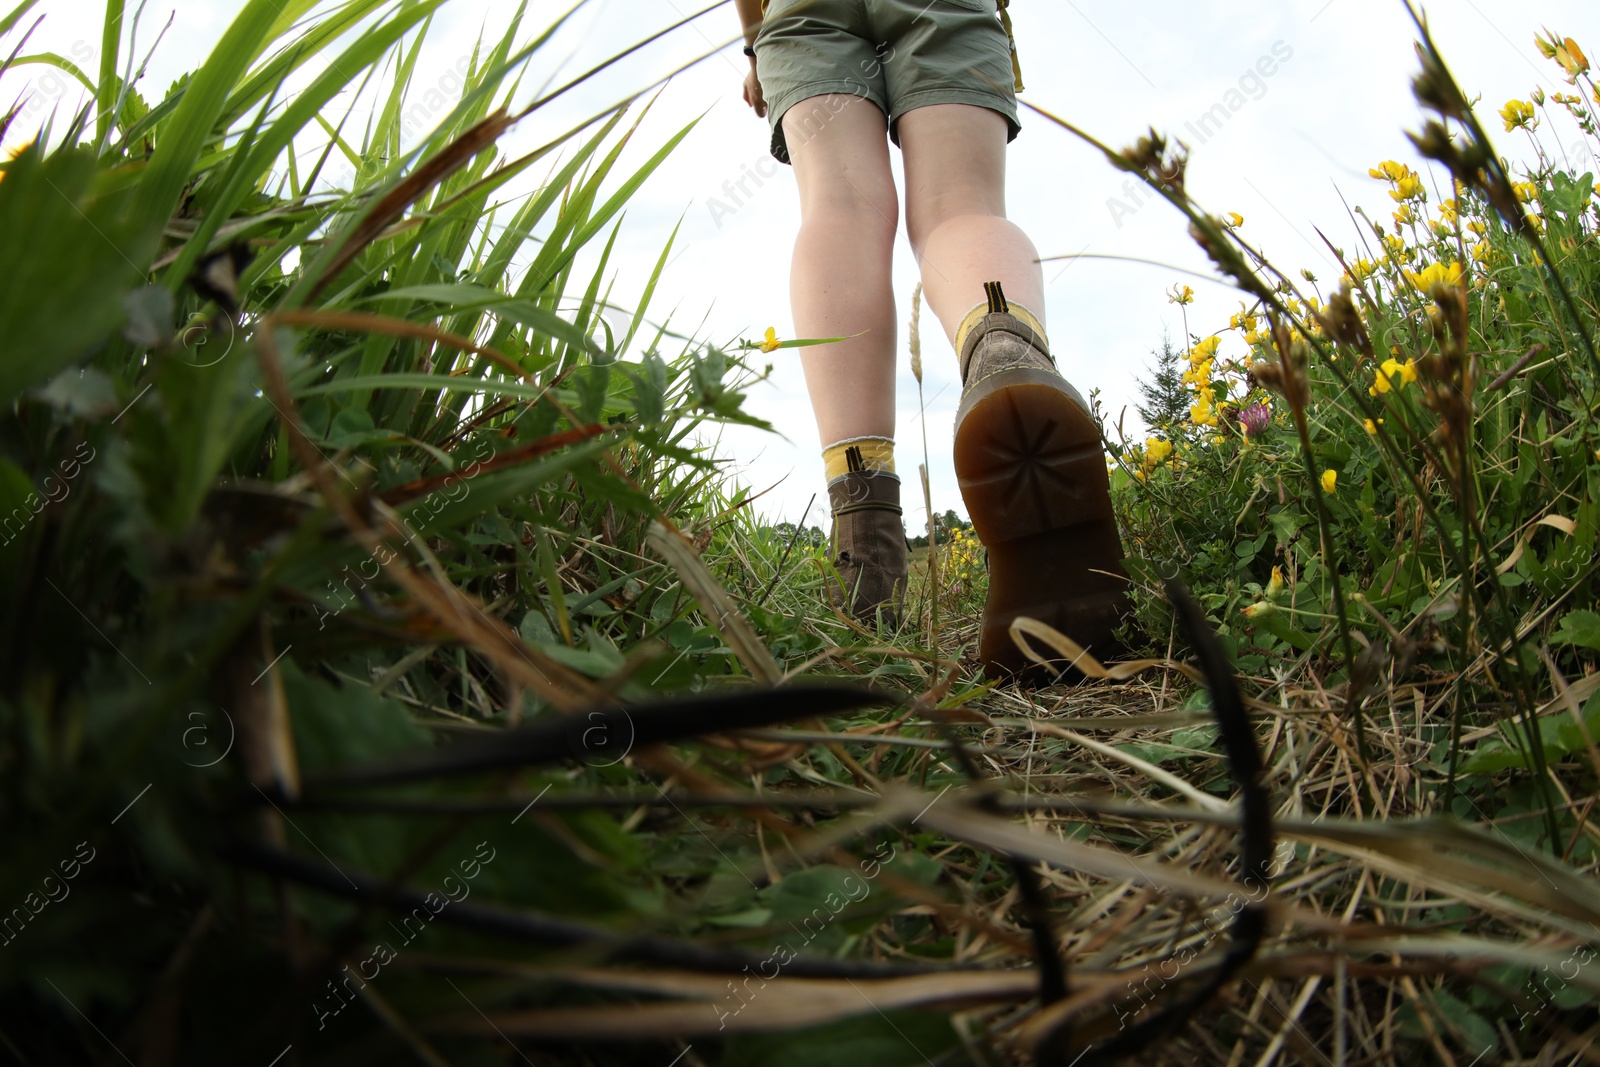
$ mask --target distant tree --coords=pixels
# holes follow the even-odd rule
[[[938,538],[941,545],[949,543],[949,532],[956,530],[970,531],[973,525],[967,520],[961,519],[952,509],[948,509],[942,516],[936,516],[935,520],[938,531]],[[914,549],[927,547],[930,542],[925,528],[915,537],[908,537],[908,544]]]
[[[1188,395],[1183,383],[1180,365],[1184,355],[1171,344],[1170,335],[1164,335],[1160,350],[1151,350],[1157,361],[1148,378],[1141,377],[1138,382],[1142,403],[1136,403],[1136,409],[1147,425],[1154,431],[1171,433],[1187,419],[1189,407]]]
[[[819,528],[815,526],[800,528],[792,523],[782,522],[771,529],[772,535],[779,544],[787,546],[792,538],[797,548],[818,548],[827,546],[828,536]]]

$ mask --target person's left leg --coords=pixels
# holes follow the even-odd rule
[[[1031,240],[1005,217],[1004,172],[1007,120],[994,110],[968,104],[937,104],[910,110],[899,119],[899,138],[905,155],[907,227],[921,263],[925,289],[959,356],[963,393],[956,417],[954,459],[958,482],[974,528],[988,552],[989,586],[978,655],[991,673],[1004,674],[1027,666],[1008,631],[1019,615],[1046,622],[1102,657],[1114,647],[1113,634],[1127,607],[1122,558],[1098,427],[1083,400],[1058,372],[1044,329],[1042,272]]]
[[[1023,306],[1043,325],[1044,308],[1042,271],[1036,249],[1025,233],[1006,217],[1005,166],[1008,121],[993,109],[965,104],[939,104],[908,111],[899,121],[898,132],[905,163],[907,233],[920,264],[926,299],[954,345],[964,319],[980,301],[985,283],[999,281],[1010,300]]]

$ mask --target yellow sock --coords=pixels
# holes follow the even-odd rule
[[[964,351],[965,343],[971,332],[982,319],[991,313],[991,305],[987,303],[975,306],[966,316],[958,328],[955,344],[955,351],[959,354]],[[1032,329],[1048,343],[1046,333],[1041,322],[1029,309],[1017,303],[1007,301],[1007,312],[1017,318]]]
[[[830,483],[849,472],[870,470],[894,473],[894,441],[888,437],[866,436],[841,441],[824,448],[823,453],[827,479]]]

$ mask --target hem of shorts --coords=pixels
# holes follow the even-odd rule
[[[861,83],[837,80],[812,83],[789,92],[777,103],[769,102],[769,113],[771,129],[771,153],[779,162],[792,165],[782,130],[782,121],[788,110],[808,99],[826,95],[850,95],[866,100],[882,110],[884,105],[867,93]]]
[[[1008,124],[1008,143],[1016,138],[1021,129],[1016,106],[1013,101],[982,90],[951,88],[926,89],[901,97],[890,121],[890,137],[899,146],[898,123],[905,114],[922,107],[940,104],[956,103],[984,107],[994,111],[1006,119]]]

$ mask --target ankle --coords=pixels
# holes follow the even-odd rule
[[[995,329],[1013,335],[1035,350],[1053,366],[1054,360],[1042,322],[1031,310],[1006,298],[999,282],[987,282],[985,286],[987,302],[973,307],[957,329],[955,345],[962,382],[967,383],[974,355],[984,337]]]
[[[822,453],[826,471],[826,478],[830,485],[848,473],[877,472],[894,474],[894,440],[888,437],[876,436],[859,436],[838,441],[823,448]]]

